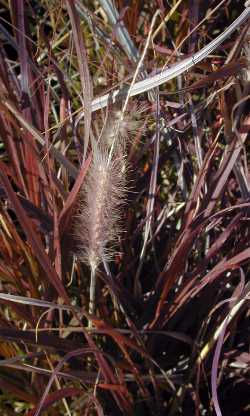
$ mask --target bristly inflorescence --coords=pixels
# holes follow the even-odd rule
[[[124,167],[125,161],[123,156],[114,154],[110,161],[108,150],[101,149],[96,143],[93,150],[93,159],[85,182],[81,192],[81,199],[79,232],[81,229],[81,258],[84,262],[89,264],[92,270],[96,270],[99,265],[103,260],[107,261],[111,259],[114,252],[114,246],[120,231],[121,207],[124,202],[125,196],[125,173],[122,168]]]
[[[138,125],[138,112],[132,112],[128,114],[121,111],[111,111],[106,123],[102,131],[101,137],[97,140],[92,140],[92,161],[80,193],[80,199],[79,212],[75,228],[80,242],[79,247],[79,258],[90,267],[91,273],[89,311],[91,315],[95,310],[95,292],[96,272],[101,263],[107,264],[114,256],[118,238],[121,233],[121,209],[125,202],[126,188],[126,175],[127,171],[126,150],[128,139],[136,129]],[[89,323],[91,327],[91,320]]]
[[[92,143],[92,162],[89,168],[87,176],[80,193],[80,206],[78,219],[76,229],[80,242],[80,253],[79,258],[91,267],[92,272],[96,270],[102,261],[108,261],[113,257],[118,237],[121,231],[121,208],[125,201],[126,189],[126,174],[127,170],[126,151],[128,140],[138,128],[140,122],[138,119],[144,109],[132,107],[132,110],[123,114],[121,110],[115,110],[111,111],[104,127],[100,138]]]

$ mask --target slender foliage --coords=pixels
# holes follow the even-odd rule
[[[114,0],[36,1],[1,1],[0,19],[0,415],[21,414],[28,416],[49,415],[213,415],[245,416],[249,413],[249,240],[250,187],[249,180],[249,6],[236,0],[203,2],[199,1],[155,1],[151,2]]]

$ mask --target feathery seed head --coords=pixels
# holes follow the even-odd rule
[[[76,230],[80,243],[80,253],[79,258],[84,262],[89,265],[93,275],[103,260],[108,261],[113,257],[115,251],[114,248],[121,230],[121,207],[124,203],[126,190],[126,180],[125,178],[127,169],[126,156],[126,147],[128,139],[136,130],[139,125],[138,117],[144,109],[136,107],[133,111],[123,113],[119,110],[111,111],[104,126],[100,140],[92,142],[92,162],[80,194],[80,206]]]
[[[93,154],[93,159],[85,183],[81,192],[81,198],[83,202],[81,204],[79,218],[80,222],[79,226],[81,246],[82,252],[81,259],[90,265],[93,271],[96,269],[102,260],[108,260],[114,255],[114,245],[117,239],[119,233],[120,213],[121,206],[124,202],[125,186],[125,179],[121,167],[124,166],[124,158],[116,157],[109,161],[107,151],[102,152],[96,145]]]

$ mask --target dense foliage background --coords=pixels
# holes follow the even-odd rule
[[[92,155],[90,143],[99,138],[103,128],[122,107],[124,97],[105,108],[91,112],[91,102],[98,97],[130,84],[135,73],[139,69],[135,82],[146,79],[191,56],[218,36],[244,11],[244,2],[233,0],[152,0],[48,1],[0,0],[0,356],[0,405],[1,415],[145,415],[249,415],[249,272],[250,242],[249,237],[250,189],[248,165],[249,157],[249,115],[247,108],[249,97],[249,35],[247,19],[219,46],[190,69],[157,87],[129,99],[125,120],[130,135],[126,147],[128,163],[126,201],[120,213],[122,230],[114,259],[98,269],[95,314],[88,314],[90,277],[90,268],[79,260],[79,192],[84,187]],[[138,69],[138,62],[145,52],[142,64]]]

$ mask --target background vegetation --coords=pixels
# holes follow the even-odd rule
[[[116,255],[109,268],[100,266],[97,275],[95,315],[88,315],[90,270],[78,260],[79,249],[76,234],[79,189],[83,186],[92,158],[88,138],[98,138],[106,119],[112,120],[112,111],[121,108],[121,101],[91,113],[91,103],[94,98],[130,84],[148,40],[145,56],[136,81],[147,78],[193,55],[228,27],[244,10],[244,2],[233,0],[187,0],[45,1],[0,0],[0,260],[0,405],[1,415],[152,415],[249,415],[249,255],[249,144],[246,139],[249,129],[247,102],[249,98],[249,42],[248,21],[241,25],[214,51],[192,68],[155,89],[130,98],[126,121],[130,130],[127,152],[129,165],[126,202],[121,213],[123,229]]]

